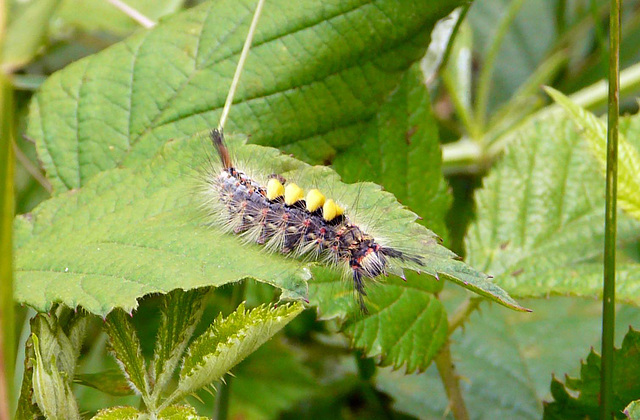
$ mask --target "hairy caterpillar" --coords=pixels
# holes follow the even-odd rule
[[[329,265],[340,267],[352,278],[354,290],[362,311],[366,313],[365,296],[365,280],[394,273],[404,279],[403,269],[392,260],[419,267],[424,267],[423,259],[384,244],[351,221],[343,207],[317,189],[311,189],[305,194],[303,189],[294,183],[288,183],[280,176],[275,174],[268,177],[267,185],[262,185],[240,169],[235,167],[225,142],[222,130],[215,129],[210,132],[211,140],[219,156],[219,165],[213,163],[205,175],[205,207],[212,220],[225,231],[240,235],[247,242],[253,242],[263,245],[267,250],[299,257],[308,257]]]

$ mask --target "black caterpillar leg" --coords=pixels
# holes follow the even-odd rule
[[[360,308],[362,314],[366,315],[368,314],[368,310],[365,304],[364,298],[367,294],[365,288],[362,272],[360,267],[352,265],[353,278],[354,284],[354,289],[357,295]]]

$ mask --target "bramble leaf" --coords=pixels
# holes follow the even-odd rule
[[[604,232],[604,180],[593,168],[596,163],[573,122],[562,116],[548,116],[529,124],[514,134],[518,139],[509,144],[504,156],[485,179],[483,186],[476,194],[477,219],[470,227],[466,240],[468,264],[495,276],[495,282],[517,297],[546,297],[551,294],[595,297],[601,294],[601,284],[594,276],[601,264],[602,247]],[[617,299],[639,305],[635,279],[638,275],[632,263],[625,268],[627,272],[619,281]],[[637,236],[638,224],[626,217],[619,217],[618,222],[618,240],[625,241]]]
[[[179,289],[171,292],[165,296],[163,301],[161,322],[158,332],[154,354],[154,369],[155,376],[154,395],[159,395],[171,378],[198,323],[201,319],[204,308],[204,301],[207,291],[202,289],[185,291]]]
[[[640,152],[626,138],[623,131],[618,137],[618,194],[617,198],[620,206],[636,220],[640,220]],[[603,176],[606,168],[607,131],[606,122],[575,104],[566,96],[554,89],[547,87],[546,91],[557,103],[561,105],[574,122],[583,130],[584,138],[588,143],[591,151],[600,164]]]
[[[281,305],[277,308],[263,306],[247,311],[242,303],[234,312],[224,319],[220,315],[210,327],[190,345],[185,356],[176,393],[181,396],[191,393],[219,379],[233,367],[253,352],[275,334],[303,310],[302,305],[298,303]]]
[[[50,77],[33,100],[27,133],[36,140],[40,158],[56,193],[79,187],[101,171],[118,166],[130,166],[154,155],[168,141],[216,126],[255,7],[255,0],[224,0],[206,2],[165,19],[150,30],[143,30],[102,52],[76,62]],[[226,127],[228,132],[243,132],[251,135],[252,142],[275,146],[315,162],[323,162],[358,139],[361,130],[375,114],[379,105],[396,86],[408,67],[423,56],[434,24],[463,0],[428,2],[417,0],[353,0],[333,2],[274,0],[265,5]]]
[[[121,310],[115,310],[108,315],[105,325],[105,329],[109,337],[109,343],[110,351],[116,359],[127,379],[131,388],[147,402],[150,396],[151,388],[147,373],[145,360],[142,354],[141,346],[137,334],[126,313]]]

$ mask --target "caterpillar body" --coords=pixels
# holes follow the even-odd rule
[[[267,250],[297,257],[308,257],[326,264],[343,268],[345,275],[351,277],[358,302],[363,313],[367,312],[365,301],[366,291],[365,280],[393,274],[405,279],[402,269],[393,260],[419,267],[425,267],[422,258],[385,245],[350,220],[343,207],[316,189],[311,189],[305,194],[302,188],[294,183],[288,183],[279,175],[269,175],[266,185],[262,185],[234,165],[225,143],[222,130],[214,129],[209,134],[220,159],[221,167],[213,165],[206,177],[206,211],[215,218],[224,231],[239,235],[247,242],[253,242],[263,245]]]

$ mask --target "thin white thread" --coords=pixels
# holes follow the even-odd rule
[[[261,12],[265,0],[258,0],[255,12],[239,59],[231,85],[227,96],[218,127],[218,130],[222,131],[228,115],[235,93],[243,66],[248,54]]]
[[[155,26],[156,22],[148,18],[134,8],[119,0],[106,0],[111,4],[133,19],[137,22],[142,26],[146,28],[150,28]]]

